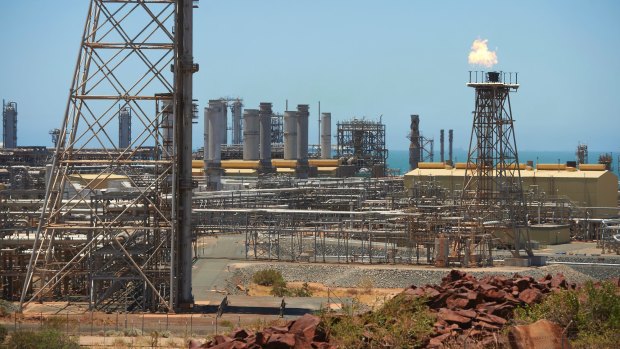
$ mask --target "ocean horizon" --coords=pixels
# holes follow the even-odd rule
[[[575,151],[519,151],[519,163],[525,163],[530,160],[535,164],[565,163],[568,161],[576,161]],[[390,150],[388,154],[388,168],[399,170],[401,175],[409,172],[409,150]],[[588,159],[587,163],[594,164],[598,163],[599,154],[610,153],[612,156],[612,170],[616,175],[620,177],[618,166],[619,157],[620,153],[608,151],[590,151],[588,155]],[[463,149],[454,149],[453,154],[454,162],[466,162],[467,155],[467,151]],[[434,157],[434,162],[439,162],[440,158],[440,153],[436,151]],[[445,156],[447,159],[447,151]]]

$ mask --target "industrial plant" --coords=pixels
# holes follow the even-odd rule
[[[609,168],[609,163],[589,164],[587,144],[578,143],[575,161],[552,164],[534,163],[518,156],[519,131],[513,122],[513,111],[518,115],[519,105],[511,105],[511,94],[527,86],[527,75],[493,70],[463,72],[463,82],[470,87],[473,113],[466,161],[457,163],[453,155],[454,129],[439,130],[439,157],[435,153],[435,138],[423,135],[424,114],[400,115],[403,129],[409,128],[409,172],[401,175],[390,168],[386,135],[390,132],[381,118],[333,114],[316,108],[308,101],[279,110],[272,100],[249,106],[246,96],[195,96],[191,76],[200,69],[193,57],[193,1],[92,1],[64,116],[49,134],[55,147],[29,146],[18,140],[18,102],[3,101],[3,146],[0,150],[0,299],[16,302],[22,311],[34,303],[69,301],[100,312],[191,312],[196,304],[192,281],[192,267],[204,237],[238,235],[244,260],[337,265],[374,264],[459,268],[506,266],[544,266],[548,261],[539,248],[579,240],[596,241],[598,249],[620,255],[620,220],[618,202],[618,178]],[[149,20],[127,11],[124,3],[140,3]],[[128,60],[147,73],[120,72]],[[309,130],[318,122],[319,142],[309,142]],[[201,136],[192,127],[199,117],[205,120]],[[192,149],[192,139],[203,138],[201,149]]]

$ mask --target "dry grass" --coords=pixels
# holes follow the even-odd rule
[[[351,288],[329,288],[329,297],[355,298],[361,303],[371,306],[375,306],[383,304],[387,300],[392,298],[403,290],[400,288],[396,289],[388,288],[370,288],[365,285],[360,285],[363,287]],[[309,283],[309,289],[312,293],[312,297],[317,297],[324,298],[328,297],[328,287],[319,283]],[[272,287],[253,284],[250,284],[248,294],[251,296],[270,296],[271,288]],[[301,287],[304,282],[289,282],[286,286],[293,287]]]

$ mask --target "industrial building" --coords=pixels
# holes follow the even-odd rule
[[[587,208],[591,213],[592,217],[604,218],[618,215],[618,178],[613,172],[605,170],[603,165],[581,165],[580,169],[554,164],[540,164],[535,168],[522,164],[520,174],[523,188],[525,192],[538,197],[566,199],[575,207]],[[433,186],[445,190],[450,197],[460,197],[463,187],[466,172],[465,163],[457,163],[454,167],[440,163],[420,163],[419,167],[404,175],[404,186],[411,193],[423,187]]]

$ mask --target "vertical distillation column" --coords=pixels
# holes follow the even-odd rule
[[[272,103],[260,103],[259,117],[260,127],[260,168],[263,173],[272,172],[271,155],[271,127],[272,107]]]
[[[243,105],[240,99],[236,99],[232,104],[232,144],[242,144],[242,109]]]
[[[3,99],[3,147],[9,149],[17,148],[17,103],[13,102],[4,103]]]
[[[127,107],[119,109],[119,148],[124,149],[128,148],[131,143],[131,109]]]
[[[297,119],[295,111],[285,111],[283,119],[284,123],[284,159],[289,160],[293,160],[297,159]]]
[[[441,129],[440,132],[440,162],[445,162],[444,143],[444,129]]]
[[[453,164],[453,131],[454,130],[450,129],[448,135],[448,144],[449,142],[448,149],[448,156],[450,164]]]
[[[304,104],[299,104],[297,112],[297,156],[298,162],[296,170],[298,179],[307,179],[309,175],[308,156],[308,130],[309,106]]]
[[[178,308],[188,308],[193,306],[192,283],[192,261],[193,257],[192,244],[191,216],[193,183],[192,178],[192,127],[193,105],[193,85],[192,76],[199,68],[193,61],[193,0],[177,0],[177,6],[175,40],[174,87],[175,139],[177,161],[175,181],[177,185],[178,195],[176,211],[177,220],[176,253],[177,262],[176,269],[177,288],[170,293],[176,296],[172,305]]]
[[[331,113],[322,113],[321,128],[321,158],[326,159],[331,159]]]
[[[417,168],[420,161],[420,143],[419,120],[419,115],[411,115],[410,133],[409,162],[411,171],[412,170]]]
[[[243,134],[244,132],[243,147],[243,160],[250,160],[254,161],[259,159],[259,146],[260,142],[259,137],[259,111],[255,109],[245,109],[243,115],[244,127]]]

